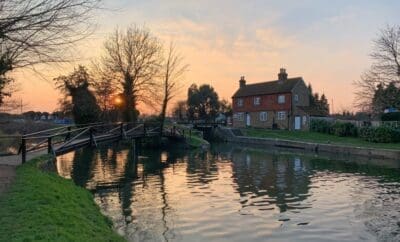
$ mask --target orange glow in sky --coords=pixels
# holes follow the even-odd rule
[[[383,26],[398,23],[398,11],[400,4],[394,1],[313,1],[228,1],[224,0],[216,1],[173,0],[169,1],[105,1],[108,8],[117,10],[103,11],[96,14],[98,26],[96,32],[77,47],[77,62],[65,66],[45,70],[48,82],[28,71],[15,74],[17,81],[21,83],[21,91],[15,94],[15,98],[22,98],[28,105],[24,110],[53,111],[57,108],[57,102],[60,95],[51,81],[56,76],[70,72],[77,63],[89,64],[90,60],[100,55],[103,41],[116,26],[123,28],[131,24],[145,25],[166,44],[172,39],[190,67],[185,77],[184,87],[174,102],[185,98],[187,88],[193,83],[200,84],[204,83],[211,84],[222,98],[229,100],[238,87],[239,76],[245,76],[248,83],[252,83],[277,79],[278,68],[285,67],[290,77],[302,76],[307,83],[311,83],[315,91],[325,93],[330,103],[334,103],[334,111],[345,109],[353,109],[354,91],[353,81],[357,80],[362,72],[369,68],[371,63],[368,55],[372,47],[372,41]]]

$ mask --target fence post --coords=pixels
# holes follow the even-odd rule
[[[146,134],[146,123],[144,123],[143,126],[143,135],[145,138]]]
[[[123,124],[122,122],[120,125],[120,133],[121,139],[123,136],[123,131],[124,133]]]
[[[22,163],[25,163],[26,161],[26,140],[23,136],[22,138],[21,143],[21,151]]]
[[[89,128],[90,142],[90,146],[93,146],[94,144],[93,130],[92,126],[91,128]]]
[[[71,126],[69,126],[68,128],[67,126],[67,131],[68,131],[65,138],[65,141],[69,140],[71,137],[70,138],[71,134]]]
[[[48,137],[47,144],[48,142],[48,148],[47,151],[48,149],[48,153],[49,155],[52,151],[52,137]]]

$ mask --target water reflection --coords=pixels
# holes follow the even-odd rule
[[[94,193],[96,203],[100,206],[102,212],[111,218],[117,231],[131,241],[268,241],[362,241],[388,237],[387,233],[381,235],[376,226],[387,227],[392,239],[398,238],[393,234],[398,228],[379,218],[386,216],[378,213],[370,214],[370,209],[381,210],[376,208],[376,201],[400,198],[398,191],[400,170],[328,160],[291,153],[276,153],[262,150],[224,145],[213,146],[210,152],[196,151],[186,151],[178,148],[166,150],[142,150],[116,145],[97,150],[84,149],[59,157],[57,164],[59,174],[72,179],[79,185],[85,187]]]

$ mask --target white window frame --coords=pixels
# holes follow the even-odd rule
[[[280,104],[284,104],[285,102],[285,95],[278,95],[278,103]]]
[[[259,117],[260,121],[264,122],[267,121],[268,117],[268,113],[264,111],[259,113]]]
[[[277,113],[277,120],[286,120],[286,111],[280,111],[278,112]]]
[[[237,106],[239,107],[243,107],[244,103],[244,100],[242,98],[238,98],[240,99],[237,99]]]
[[[299,95],[297,94],[294,95],[294,100],[296,103],[299,102]]]
[[[240,121],[244,121],[244,113],[242,112],[238,113],[236,115],[237,120]]]
[[[254,106],[259,106],[261,103],[261,97],[254,97],[253,102]]]

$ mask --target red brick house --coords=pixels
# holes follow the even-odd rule
[[[243,76],[239,81],[240,87],[232,97],[233,119],[233,127],[245,127],[247,126],[263,128],[272,128],[292,130],[308,130],[309,124],[309,116],[307,112],[309,105],[309,91],[302,77],[288,78],[286,71],[283,67],[278,75],[278,80],[252,84],[247,84]]]

